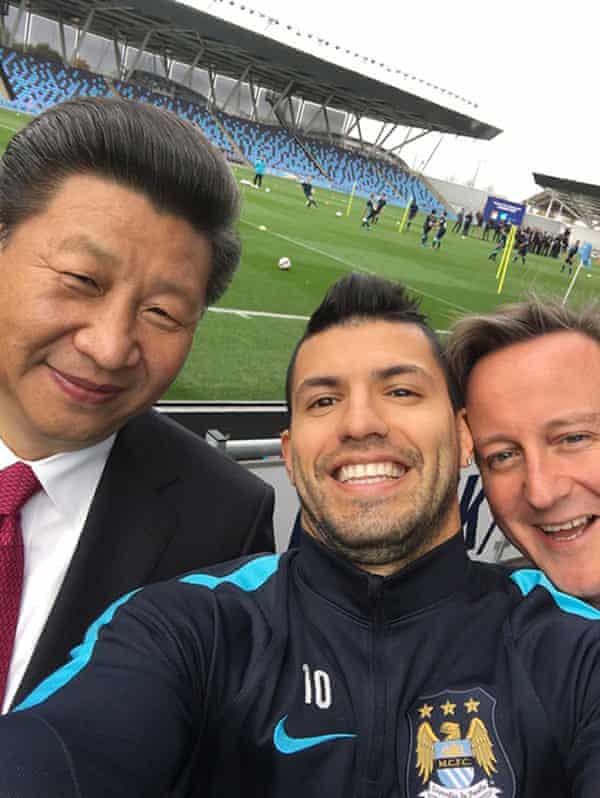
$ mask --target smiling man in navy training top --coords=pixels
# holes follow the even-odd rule
[[[459,468],[470,460],[472,442],[438,343],[414,302],[401,287],[369,275],[349,275],[334,285],[311,319],[288,370],[287,395],[292,418],[282,440],[286,465],[303,504],[301,547],[285,554],[244,558],[144,589],[115,603],[92,628],[70,664],[38,687],[13,714],[0,721],[0,797],[5,798],[217,798],[308,798],[598,798],[600,767],[600,612],[552,589],[536,570],[509,574],[498,567],[470,562],[461,536],[457,495]]]

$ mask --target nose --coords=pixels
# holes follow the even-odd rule
[[[74,343],[77,350],[91,359],[97,367],[106,371],[114,371],[134,367],[139,361],[141,354],[137,333],[137,313],[123,301],[110,301],[107,297],[104,302],[99,302],[91,309],[87,318],[74,335]]]
[[[367,391],[349,396],[345,402],[340,422],[340,438],[360,440],[373,435],[383,438],[388,434],[388,425],[376,403]]]
[[[547,454],[530,456],[526,463],[525,481],[524,490],[526,499],[532,507],[540,510],[550,508],[562,499],[568,496],[571,490],[572,481],[558,460],[554,460],[552,456]]]

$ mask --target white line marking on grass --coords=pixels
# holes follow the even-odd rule
[[[374,274],[376,273],[363,267],[327,252],[301,241],[292,238],[280,233],[275,232],[271,230],[266,230],[271,235],[280,238],[295,245],[317,253],[329,258],[353,269],[359,270],[367,273]],[[243,219],[240,219],[240,221],[258,230],[260,229],[260,226]]]
[[[329,258],[353,269],[361,271],[375,276],[375,272],[315,247],[304,242],[270,230],[264,232],[287,241],[295,245],[317,253]],[[441,297],[427,293],[421,289],[404,283],[407,288],[415,293],[466,313],[472,313],[470,309],[452,302]],[[259,230],[260,226],[240,218],[240,222]]]
[[[236,315],[249,319],[253,317],[262,317],[283,319],[290,320],[296,320],[307,321],[310,317],[301,315],[275,313],[258,311],[252,311],[237,309],[214,307],[209,307],[208,310],[213,312]]]
[[[208,310],[214,312],[233,315],[237,315],[244,318],[249,319],[253,317],[262,317],[279,319],[308,321],[309,316],[290,314],[284,314],[268,312],[237,309],[216,307],[209,307]],[[438,334],[449,334],[449,331],[445,330],[434,330]]]

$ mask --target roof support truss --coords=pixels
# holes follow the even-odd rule
[[[308,134],[308,133],[312,128],[319,114],[323,113],[324,117],[326,121],[326,125],[328,124],[326,108],[334,97],[332,92],[316,110],[311,117],[309,122],[305,125],[303,130],[304,134]]]
[[[199,63],[205,51],[205,47],[204,43],[200,40],[200,46],[189,66],[185,74],[184,79],[184,83],[187,83],[188,88],[192,88],[192,82],[193,72]]]
[[[147,47],[153,33],[153,29],[149,28],[146,32],[142,41],[138,49],[131,65],[128,69],[126,76],[126,80],[129,80],[137,68],[143,54]]]
[[[297,126],[297,122],[293,104],[292,96],[288,94],[287,101],[289,111],[292,130],[296,130]]]
[[[236,90],[240,87],[242,82],[246,81],[250,73],[251,65],[248,65],[238,80],[234,84],[221,107],[221,111],[225,111]]]
[[[59,38],[60,48],[61,52],[61,56],[64,62],[67,63],[67,57],[65,35],[64,23],[62,17],[58,20]]]
[[[257,96],[257,92],[255,89],[253,82],[249,75],[248,79],[248,83],[250,92],[250,96],[253,110],[252,115],[253,122],[259,120],[256,100]]]
[[[394,124],[388,131],[384,137],[383,137],[379,143],[379,147],[383,148],[383,147],[385,143],[393,133],[397,130],[398,126],[398,125]]]
[[[73,52],[71,58],[71,63],[74,65],[79,54],[82,45],[92,24],[96,8],[92,7],[89,12],[85,20],[84,25],[78,32]]]
[[[116,68],[116,74],[120,77],[122,74],[123,63],[122,62],[122,51],[120,45],[119,46],[118,34],[115,34],[112,40],[114,52]]]
[[[210,65],[207,71],[209,83],[209,90],[208,105],[211,110],[216,106],[216,99],[215,82],[216,76],[214,66]]]
[[[25,0],[21,0],[18,11],[13,24],[12,28],[10,32],[10,41],[14,42],[22,19],[25,12]]]
[[[428,158],[422,167],[421,172],[424,173],[440,145],[443,138],[443,133],[439,138]]]
[[[273,113],[276,117],[276,113],[283,101],[285,101],[291,93],[292,88],[294,84],[294,80],[291,80],[287,85],[273,106]]]
[[[408,137],[408,133],[404,140],[401,144],[391,148],[390,152],[399,152],[404,146],[417,140],[427,135],[433,131],[429,130],[425,130],[409,139]]]

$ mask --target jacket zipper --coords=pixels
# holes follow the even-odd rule
[[[382,794],[382,784],[381,780],[383,761],[385,734],[386,708],[386,682],[383,665],[384,633],[383,588],[383,577],[372,576],[369,580],[369,599],[371,607],[371,624],[370,637],[371,643],[369,680],[372,686],[373,703],[372,708],[366,777],[361,792],[361,798],[379,798]]]

